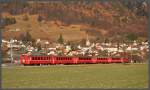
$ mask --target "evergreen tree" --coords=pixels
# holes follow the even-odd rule
[[[125,37],[130,41],[138,40],[136,39],[138,38],[136,34],[132,33],[130,33]]]
[[[26,33],[27,34],[21,34],[20,37],[21,41],[22,40],[24,44],[26,44],[30,42],[34,42],[35,41],[31,36],[28,30]]]
[[[105,38],[104,43],[109,43],[110,42],[108,38]]]
[[[38,51],[42,50],[41,43],[38,43],[37,45]]]
[[[57,43],[63,44],[64,42],[64,40],[62,34],[60,34],[60,35],[57,41],[59,42]]]

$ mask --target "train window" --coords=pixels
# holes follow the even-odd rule
[[[41,60],[39,56],[38,59],[39,60]]]
[[[34,60],[34,57],[32,57],[32,60]]]

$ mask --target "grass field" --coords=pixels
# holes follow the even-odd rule
[[[148,86],[148,65],[146,64],[126,64],[128,65],[122,64],[93,64],[87,65],[89,64],[85,64],[83,65],[62,65],[44,66],[34,67],[30,66],[24,67],[3,67],[2,70],[2,88],[147,88]]]

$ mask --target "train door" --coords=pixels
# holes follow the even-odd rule
[[[72,57],[73,61],[73,64],[77,64],[78,62],[78,57]]]
[[[108,63],[111,63],[112,62],[112,58],[108,58]]]
[[[24,59],[25,57],[25,64],[29,64],[30,62],[29,63],[30,59],[30,56],[25,55]]]
[[[92,58],[92,63],[97,63],[97,58],[95,57]]]

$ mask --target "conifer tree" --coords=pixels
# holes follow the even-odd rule
[[[60,35],[57,41],[59,42],[57,43],[63,44],[64,42],[64,40],[62,34],[60,34]]]

